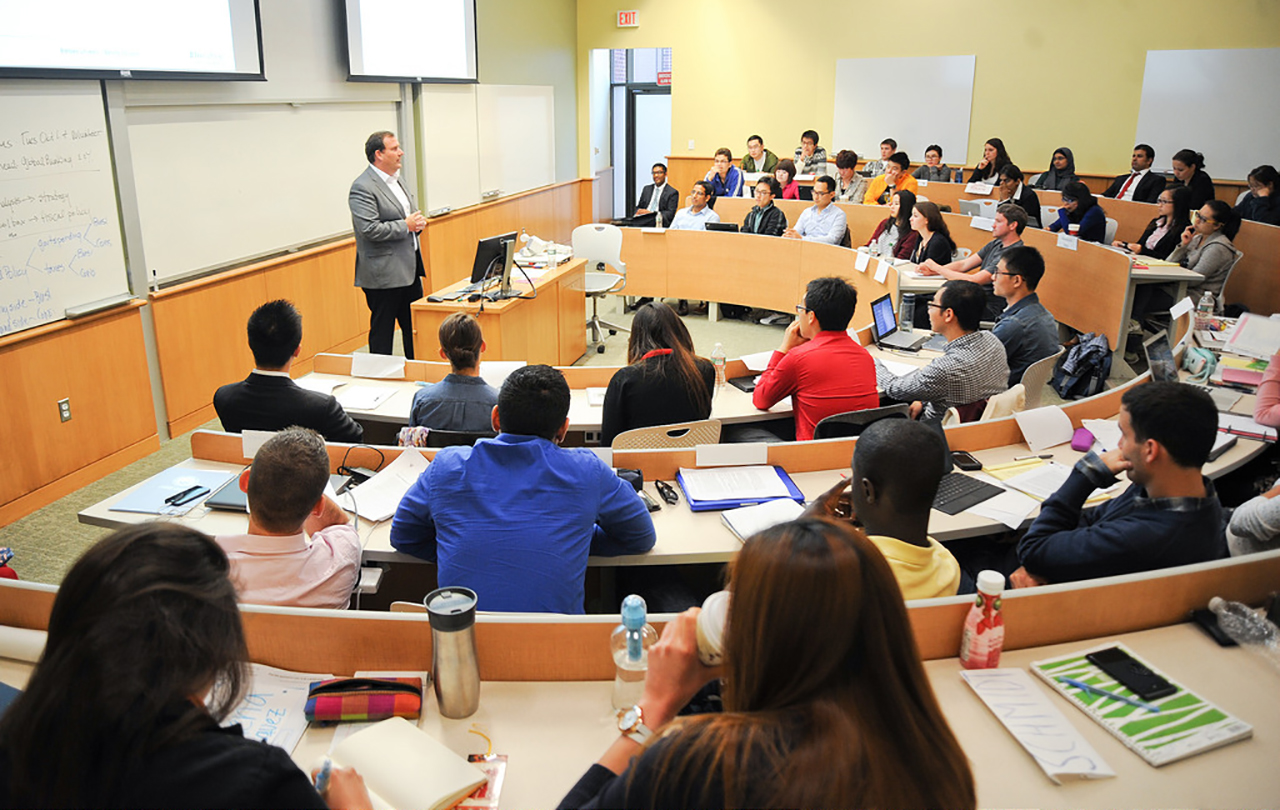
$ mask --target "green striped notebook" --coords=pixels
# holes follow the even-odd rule
[[[1088,650],[1032,663],[1030,670],[1150,764],[1160,766],[1253,736],[1253,727],[1191,692],[1120,644],[1109,643]],[[1150,701],[1161,710],[1158,714],[1060,682],[1057,677],[1072,678],[1122,696],[1136,698],[1134,694],[1085,658],[1087,654],[1117,646],[1179,688],[1172,695]]]

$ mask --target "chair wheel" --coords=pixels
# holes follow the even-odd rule
[[[602,344],[597,346],[597,353],[603,354],[605,351],[605,346]]]
[[[617,334],[617,330],[611,329],[607,331],[609,331],[609,335],[613,336]]]

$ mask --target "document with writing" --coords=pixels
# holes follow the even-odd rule
[[[396,389],[389,387],[380,387],[357,385],[347,385],[336,397],[345,410],[371,411],[391,397]]]
[[[680,472],[689,498],[700,501],[710,501],[743,500],[753,498],[788,498],[789,493],[785,484],[771,465],[702,469],[681,468]]]
[[[354,497],[357,513],[365,519],[376,522],[391,518],[404,495],[428,465],[427,459],[415,448],[407,448],[394,460],[369,480],[354,489]]]
[[[251,679],[244,698],[227,717],[223,725],[240,724],[246,739],[261,740],[291,753],[301,738],[308,724],[305,715],[305,706],[311,682],[333,678],[332,674],[305,673],[293,672],[256,663],[250,663]]]

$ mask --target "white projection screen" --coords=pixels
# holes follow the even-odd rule
[[[263,79],[263,70],[257,0],[60,0],[55,6],[23,0],[0,0],[0,77],[179,79]]]
[[[475,0],[346,0],[346,14],[349,66],[349,78],[354,81],[477,82],[477,54]]]
[[[1275,164],[1280,157],[1280,106],[1273,95],[1280,72],[1280,49],[1148,50],[1135,139],[1135,143],[1148,143],[1156,149],[1155,168],[1168,171],[1172,154],[1185,147],[1205,155],[1205,171],[1213,178],[1240,180],[1259,164]]]

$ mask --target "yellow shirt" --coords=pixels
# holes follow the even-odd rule
[[[928,537],[929,547],[920,547],[888,536],[868,536],[872,543],[876,545],[888,562],[897,580],[906,600],[956,595],[960,582],[960,568],[953,554],[932,537]]]
[[[868,205],[877,205],[880,197],[885,191],[888,185],[886,175],[883,174],[871,180],[866,194],[862,203]],[[910,191],[914,194],[918,194],[918,181],[908,173],[901,173],[899,177],[899,181],[894,190],[899,191],[904,189]]]

